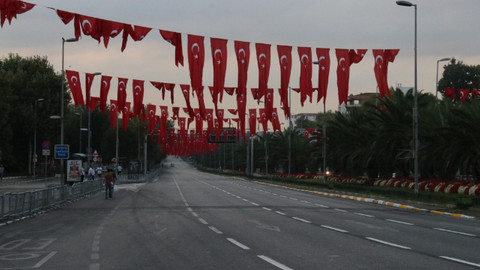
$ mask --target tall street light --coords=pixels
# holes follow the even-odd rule
[[[452,59],[448,57],[446,58],[444,58],[437,60],[436,78],[436,85],[435,89],[436,91],[436,98],[438,101],[438,88],[439,84],[438,80],[439,62],[445,61],[449,61]]]
[[[46,100],[43,98],[37,98],[39,99],[35,100],[34,107],[34,149],[33,168],[33,175],[34,179],[36,176],[36,170],[37,156],[36,147],[37,143],[36,141],[37,125],[37,103]]]
[[[415,11],[414,15],[415,19],[414,28],[414,97],[413,120],[413,130],[414,136],[413,134],[414,140],[413,139],[414,146],[414,176],[415,192],[417,195],[419,191],[418,182],[418,151],[419,147],[418,134],[418,109],[417,76],[417,5],[407,1],[396,1],[396,4],[400,6],[411,7],[413,6]]]
[[[61,140],[60,144],[63,145],[64,143],[64,90],[65,79],[64,58],[64,46],[65,42],[76,42],[77,40],[76,38],[72,38],[66,39],[62,37],[62,63],[61,94],[61,116],[60,114],[61,120]],[[61,167],[61,180],[60,182],[62,186],[64,183],[64,159],[60,159]]]
[[[323,164],[323,174],[324,174],[323,178],[323,182],[324,184],[326,183],[327,175],[326,165],[327,155],[327,150],[326,137],[327,139],[326,132],[327,134],[326,127],[326,96],[324,96],[323,99],[323,117],[322,132],[323,150],[322,148]],[[315,61],[312,63],[317,65],[320,63],[317,61]]]

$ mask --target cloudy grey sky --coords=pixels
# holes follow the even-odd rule
[[[121,53],[121,36],[111,40],[108,49],[90,37],[84,36],[79,42],[65,44],[65,68],[85,72],[100,72],[113,77],[109,98],[116,99],[116,77],[160,81],[182,84],[190,84],[185,47],[187,43],[186,34],[206,36],[205,49],[204,85],[213,85],[212,66],[208,38],[213,37],[228,39],[227,86],[236,86],[236,59],[233,50],[233,40],[252,42],[248,87],[258,87],[258,78],[254,46],[255,42],[272,44],[272,62],[270,74],[269,87],[278,89],[280,82],[276,45],[291,45],[293,63],[291,79],[291,87],[298,87],[299,75],[298,55],[295,46],[308,46],[314,48],[330,48],[331,66],[326,109],[336,110],[338,106],[335,48],[360,49],[369,49],[364,59],[358,64],[352,65],[350,76],[350,93],[375,92],[376,84],[373,69],[374,62],[371,49],[401,49],[395,61],[389,65],[389,85],[414,86],[414,9],[396,5],[394,0],[329,0],[301,0],[297,1],[277,0],[204,0],[200,1],[174,0],[146,0],[138,1],[116,0],[41,0],[32,2],[36,7],[0,29],[0,54],[3,58],[9,53],[17,53],[22,56],[45,55],[60,73],[61,67],[61,37],[69,38],[74,36],[73,22],[65,26],[50,7],[100,18],[154,28],[144,40],[139,42],[128,41],[126,50]],[[417,0],[418,18],[418,90],[435,93],[436,60],[446,57],[454,57],[466,64],[475,65],[480,63],[480,19],[480,3],[476,0]],[[183,34],[185,67],[177,68],[174,64],[174,47],[163,40],[156,29],[175,31]],[[320,112],[323,108],[321,103],[308,104],[301,108],[299,94],[292,92],[292,112]],[[144,103],[172,106],[169,100],[162,101],[158,92],[147,82]],[[227,98],[219,108],[231,108],[235,103]],[[318,67],[314,66],[313,85],[317,85]],[[182,96],[178,95],[174,106],[184,106]],[[93,95],[98,96],[98,85],[93,90]],[[275,96],[275,106],[279,107],[279,97]],[[249,100],[251,107],[259,106]]]

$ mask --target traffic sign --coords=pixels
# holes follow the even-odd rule
[[[55,147],[54,152],[55,150],[55,159],[69,159],[69,145],[65,144],[64,145],[56,144]]]
[[[49,149],[51,148],[51,144],[50,141],[46,140],[42,142],[42,148],[45,149]]]

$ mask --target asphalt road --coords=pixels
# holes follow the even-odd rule
[[[103,193],[99,193],[61,208],[15,222],[0,226],[0,269],[236,269],[480,269],[480,222],[476,219],[464,219],[325,196],[200,172],[179,159],[168,157],[176,166],[165,168],[162,174],[151,183],[117,185],[113,200],[105,200]]]

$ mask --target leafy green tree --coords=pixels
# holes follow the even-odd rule
[[[466,89],[471,90],[476,89],[480,89],[480,65],[466,65],[461,61],[457,61],[454,57],[447,66],[444,67],[443,75],[439,82],[439,91],[445,97],[444,88],[452,88],[457,91],[456,95],[456,99],[458,99],[458,89]]]

